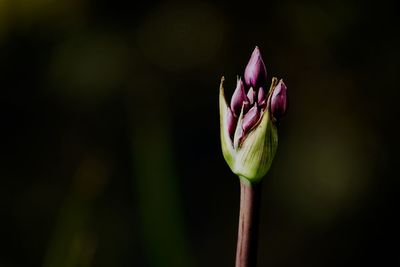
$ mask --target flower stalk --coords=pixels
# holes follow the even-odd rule
[[[238,237],[236,255],[236,267],[255,267],[257,258],[258,237],[260,209],[261,191],[261,183],[251,183],[246,179],[241,178],[240,181],[240,189],[241,193],[240,200],[240,208],[238,232]]]

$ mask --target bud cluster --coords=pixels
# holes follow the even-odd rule
[[[283,81],[276,78],[272,78],[272,82],[268,92],[266,93],[265,89],[267,85],[267,71],[258,47],[256,47],[253,52],[249,61],[245,69],[244,78],[244,82],[238,76],[236,87],[228,107],[224,92],[223,85],[224,77],[221,81],[220,96],[221,136],[223,153],[226,160],[233,172],[245,178],[256,181],[260,179],[265,175],[269,168],[275,153],[277,145],[277,131],[276,127],[282,116],[286,113],[287,107],[287,88]]]

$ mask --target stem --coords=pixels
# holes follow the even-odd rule
[[[252,184],[246,179],[240,177],[241,196],[240,197],[240,210],[239,221],[238,236],[236,256],[236,267],[255,267],[257,259],[258,234],[260,202],[261,198],[261,183]]]

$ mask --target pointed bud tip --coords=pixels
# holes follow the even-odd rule
[[[260,55],[260,51],[258,46],[255,46],[255,47],[252,53],[252,57],[254,55],[255,56],[259,56]]]

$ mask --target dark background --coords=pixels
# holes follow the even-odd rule
[[[0,114],[2,135],[0,181],[0,267],[36,266],[52,267],[89,266],[174,266],[178,267],[233,266],[236,242],[239,195],[239,181],[229,170],[220,152],[219,131],[218,89],[220,77],[225,74],[227,96],[233,92],[237,75],[242,75],[254,45],[260,47],[269,75],[283,78],[288,86],[290,109],[280,128],[278,153],[263,186],[259,254],[259,266],[393,266],[400,263],[397,213],[398,175],[398,111],[399,34],[396,22],[398,11],[392,3],[384,1],[321,1],[219,2],[165,1],[161,2],[57,0],[0,0]]]

